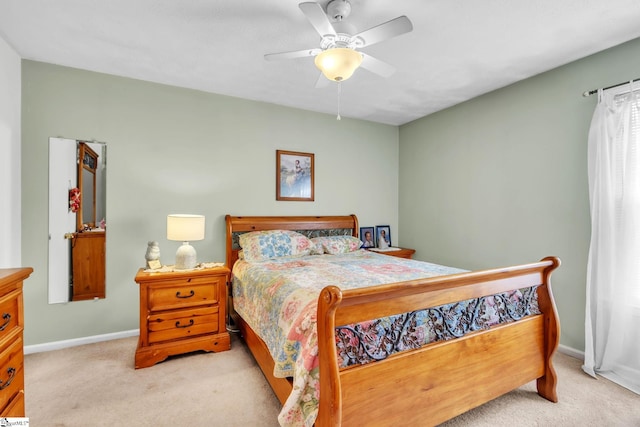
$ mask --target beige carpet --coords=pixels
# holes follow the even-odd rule
[[[32,426],[83,426],[235,426],[277,426],[278,402],[244,344],[234,336],[231,351],[219,353],[199,353],[175,357],[149,368],[134,370],[133,363],[137,338],[127,338],[44,353],[33,354],[25,356],[26,410]],[[446,427],[475,426],[640,426],[640,396],[604,379],[595,380],[580,371],[581,361],[559,353],[556,357],[556,367],[560,380],[558,390],[560,402],[555,405],[539,397],[532,383],[445,423]]]
[[[193,426],[277,426],[279,403],[249,352],[241,342],[234,338],[231,351],[216,353],[199,352],[183,356],[177,356],[148,368],[134,370],[134,356],[138,337],[133,337],[25,356],[25,383],[26,413],[32,427],[51,426],[83,427],[94,426]]]

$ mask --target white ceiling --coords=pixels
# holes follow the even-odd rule
[[[264,61],[263,54],[319,47],[320,37],[298,7],[299,0],[1,0],[0,5],[0,36],[14,48],[22,58],[140,79],[336,115],[338,108],[338,84],[332,83],[323,88],[314,88],[319,74],[311,58],[282,61]],[[352,12],[348,19],[358,32],[402,15],[410,17],[414,31],[363,49],[367,53],[394,66],[398,71],[386,80],[361,68],[342,85],[340,108],[341,116],[399,125],[640,36],[640,0],[351,0]],[[323,8],[329,0],[321,0]]]

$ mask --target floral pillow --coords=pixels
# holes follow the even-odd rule
[[[324,249],[320,243],[315,244],[314,239],[310,239],[313,244],[312,249],[311,247],[310,255],[320,255],[324,254]]]
[[[240,235],[239,241],[245,260],[250,261],[258,261],[287,256],[302,256],[309,255],[314,248],[314,243],[304,235],[290,230],[267,230],[245,233]]]
[[[358,250],[362,245],[363,243],[358,237],[346,236],[334,236],[318,237],[311,239],[315,246],[323,248],[324,252],[328,254],[337,254],[346,253]]]

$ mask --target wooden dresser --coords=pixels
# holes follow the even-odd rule
[[[28,268],[0,269],[0,312],[2,317],[0,321],[0,417],[25,417],[24,387],[24,372],[23,333],[24,327],[23,296],[22,292],[24,280],[29,277],[34,269]]]
[[[224,266],[205,269],[176,272],[148,273],[140,269],[135,278],[140,288],[140,335],[135,357],[135,369],[151,366],[173,355],[201,350],[218,352],[230,349],[230,336],[226,329],[226,296],[230,270]]]

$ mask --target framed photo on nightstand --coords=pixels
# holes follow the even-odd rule
[[[360,239],[363,243],[362,248],[376,248],[375,240],[375,236],[374,227],[360,227]]]
[[[384,249],[392,246],[392,243],[390,230],[390,226],[386,225],[377,225],[376,228],[376,236],[377,248]]]

